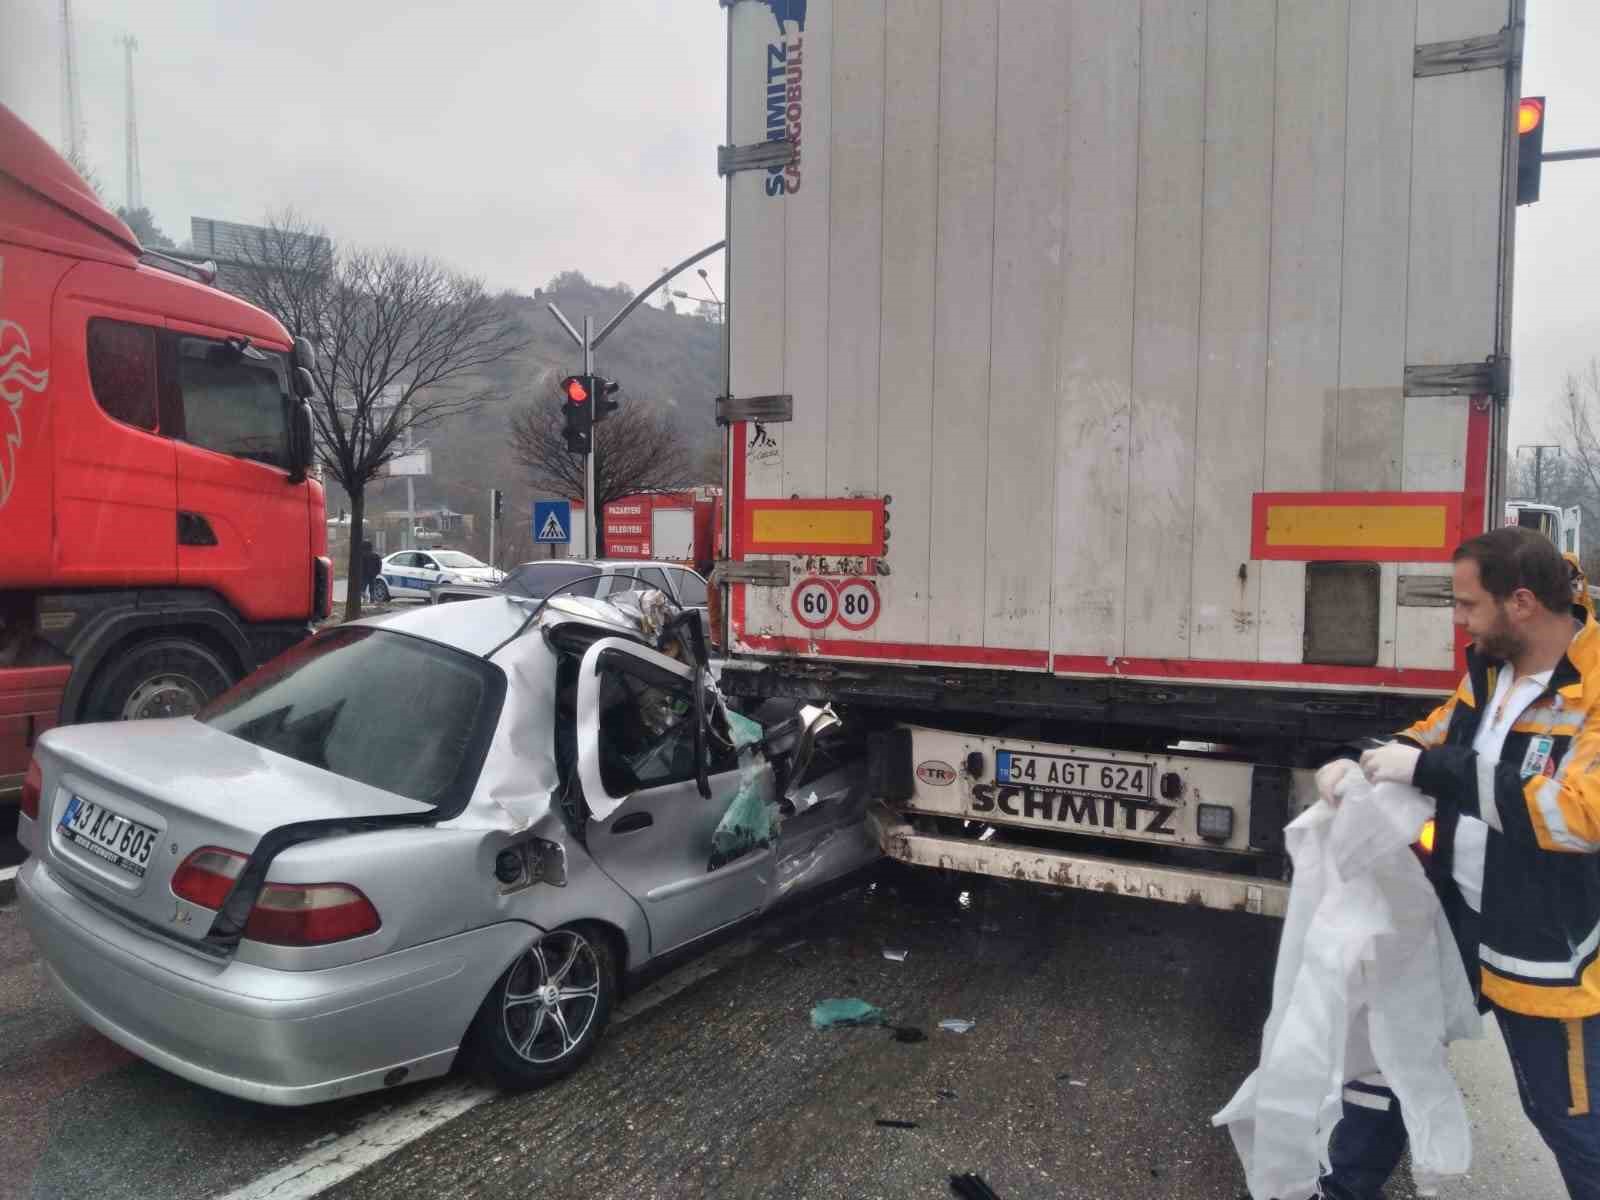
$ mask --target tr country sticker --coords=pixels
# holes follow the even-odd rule
[[[918,765],[915,772],[918,780],[931,786],[943,787],[951,785],[957,777],[955,769],[949,764],[939,760],[927,760]]]

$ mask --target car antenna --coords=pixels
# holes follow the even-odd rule
[[[551,599],[570,588],[589,581],[603,579],[609,577],[605,571],[571,580],[555,588],[542,598],[530,614],[514,632],[481,656],[486,662],[507,645],[521,636],[533,625]]]

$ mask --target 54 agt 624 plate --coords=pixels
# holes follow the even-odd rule
[[[1118,761],[1078,756],[1052,755],[1001,749],[995,755],[995,782],[1033,789],[1091,793],[1136,799],[1147,799],[1152,796],[1155,772],[1154,764],[1134,761]]]

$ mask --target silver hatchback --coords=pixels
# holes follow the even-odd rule
[[[608,604],[579,598],[536,602],[494,598],[425,608],[331,629],[258,671],[193,718],[55,729],[42,737],[24,796],[19,835],[32,855],[17,878],[22,911],[54,983],[80,1017],[129,1050],[179,1075],[229,1094],[283,1106],[310,1103],[444,1074],[464,1049],[503,1086],[528,1087],[572,1072],[591,1052],[628,977],[716,932],[869,865],[880,853],[865,823],[864,773],[852,746],[816,736],[832,715],[810,713],[761,728],[725,706],[707,672],[651,645]]]

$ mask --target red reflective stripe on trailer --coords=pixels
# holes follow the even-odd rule
[[[752,635],[740,639],[741,644],[752,649],[875,659],[902,659],[920,662],[1004,666],[1044,669],[1049,665],[1048,651],[952,645],[938,645],[857,641],[852,639],[814,639]]]
[[[1486,395],[1474,395],[1469,399],[1467,441],[1465,455],[1465,484],[1462,503],[1461,536],[1464,542],[1486,531],[1487,480],[1492,428],[1491,399]],[[1457,625],[1455,640],[1456,673],[1458,677],[1466,672],[1466,653],[1470,640],[1464,628]]]
[[[1053,669],[1058,674],[1175,679],[1200,679],[1221,682],[1275,682],[1299,684],[1310,683],[1358,686],[1381,686],[1428,690],[1454,690],[1459,680],[1457,672],[1446,670],[1368,668],[1286,663],[1131,658],[1117,657],[1109,667],[1104,656],[1056,655]]]

